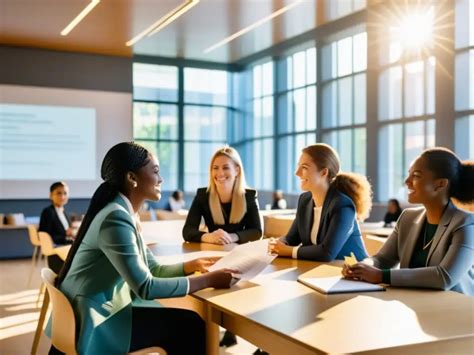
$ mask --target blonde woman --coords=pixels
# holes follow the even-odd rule
[[[261,228],[256,190],[246,188],[246,182],[241,158],[236,150],[230,147],[224,147],[215,152],[211,160],[209,171],[209,180],[208,187],[198,189],[189,211],[183,230],[183,237],[186,241],[195,242],[201,242],[217,244],[242,243],[259,239],[263,233]],[[198,230],[203,217],[209,232]]]

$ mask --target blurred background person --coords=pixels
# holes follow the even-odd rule
[[[388,202],[387,211],[384,218],[384,222],[385,226],[391,226],[392,222],[396,222],[401,214],[402,212],[402,208],[401,208],[398,200],[396,199],[390,199]]]
[[[273,202],[271,208],[272,210],[279,209],[286,209],[287,207],[287,203],[285,199],[284,200],[283,191],[281,190],[277,190],[273,192]]]

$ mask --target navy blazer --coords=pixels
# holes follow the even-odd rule
[[[245,195],[247,206],[247,212],[239,223],[233,224],[227,222],[225,225],[218,225],[214,223],[209,204],[209,195],[206,188],[199,188],[193,201],[186,219],[183,229],[183,237],[186,241],[193,242],[201,242],[201,236],[206,233],[199,230],[202,216],[210,233],[220,228],[229,233],[236,233],[239,238],[239,243],[242,243],[259,239],[262,235],[262,229],[261,225],[256,191],[251,189],[246,189]]]
[[[364,245],[358,223],[356,219],[356,213],[353,201],[346,195],[331,186],[330,186],[323,204],[316,245],[312,244],[310,237],[313,224],[315,203],[313,201],[311,192],[306,192],[300,195],[298,203],[296,217],[283,241],[292,246],[302,245],[298,250],[297,255],[298,259],[304,259],[327,262],[336,259],[344,259],[344,256],[349,256],[352,251],[358,260],[362,260],[368,256]]]
[[[68,244],[72,243],[66,239],[66,231],[63,225],[60,220],[56,211],[54,205],[50,205],[50,206],[44,209],[41,214],[39,227],[39,231],[47,232],[52,238],[54,243],[59,245]],[[65,211],[64,213],[70,226],[72,221]]]

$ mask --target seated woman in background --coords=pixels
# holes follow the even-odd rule
[[[198,189],[189,211],[183,230],[183,237],[186,241],[211,243],[215,244],[242,243],[259,239],[262,234],[256,190],[246,189],[246,182],[241,159],[237,151],[229,146],[217,151],[213,156],[210,163],[208,187]],[[199,231],[202,216],[209,232]]]
[[[185,201],[183,197],[183,192],[179,190],[175,190],[169,198],[168,203],[166,210],[173,212],[176,212],[185,208]]]
[[[404,209],[393,232],[377,254],[363,262],[343,269],[343,275],[347,278],[367,281],[373,283],[386,283],[394,286],[430,288],[455,291],[474,296],[474,214],[456,208],[451,201],[451,197],[470,204],[474,201],[474,165],[470,162],[461,162],[453,152],[443,148],[433,148],[423,152],[412,164],[405,182],[408,189],[408,199],[410,203],[422,204],[424,207]],[[395,269],[398,264],[400,268]]]
[[[215,259],[199,259],[173,265],[160,265],[140,237],[140,228],[137,213],[145,200],[158,201],[161,195],[161,178],[157,159],[141,146],[133,143],[120,143],[111,148],[104,158],[101,169],[101,176],[104,181],[95,192],[65,264],[56,282],[71,303],[77,321],[77,350],[79,354],[124,354],[144,347],[161,346],[170,354],[204,354],[206,334],[204,321],[193,311],[161,307],[154,299],[166,297],[180,297],[207,287],[228,288],[232,280],[231,270],[220,270],[189,278],[185,276],[196,271],[205,272],[208,266],[214,263]]]
[[[391,223],[397,221],[402,212],[402,210],[399,203],[397,199],[390,199],[388,202],[387,211],[384,218],[384,222],[385,226],[391,226]]]
[[[257,191],[246,188],[246,183],[242,161],[237,151],[230,147],[224,147],[215,153],[210,162],[208,187],[198,189],[189,211],[183,230],[183,238],[190,242],[202,242],[216,244],[243,243],[261,238],[262,234],[257,197]],[[227,330],[219,346],[231,346],[237,343],[235,335]],[[208,232],[199,231],[202,217],[208,229]]]
[[[40,217],[39,227],[39,231],[46,232],[52,237],[54,244],[61,245],[72,244],[73,230],[71,227],[71,220],[69,216],[65,211],[64,207],[68,201],[69,189],[65,182],[55,182],[50,187],[50,199],[52,204],[44,209],[43,210]],[[62,259],[57,255],[54,254],[47,257],[48,267],[51,269],[58,274],[64,263]]]
[[[365,177],[357,174],[340,172],[340,164],[338,156],[335,150],[326,144],[314,144],[304,148],[299,160],[296,174],[300,179],[301,189],[306,192],[300,195],[297,207],[296,217],[287,235],[279,239],[270,241],[269,246],[271,252],[281,256],[318,261],[331,261],[335,259],[341,259],[353,252],[358,260],[363,260],[367,255],[357,220],[362,220],[367,217],[371,207],[371,189],[370,185]]]
[[[287,207],[287,203],[283,196],[283,191],[281,190],[277,190],[273,192],[273,202],[271,208],[272,210],[281,209],[286,209]]]

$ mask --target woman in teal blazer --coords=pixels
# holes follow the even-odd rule
[[[222,270],[191,278],[184,277],[195,271],[205,271],[214,259],[200,259],[169,266],[159,265],[141,238],[137,212],[145,200],[158,200],[161,196],[160,186],[162,181],[157,160],[145,148],[133,143],[120,143],[110,149],[102,162],[101,175],[105,182],[96,190],[72,248],[56,283],[68,298],[74,310],[77,327],[77,349],[79,354],[123,354],[143,347],[161,346],[170,354],[193,353],[205,354],[205,324],[195,312],[160,307],[153,299],[165,297],[180,297],[206,287],[228,288],[232,279],[231,270]]]
[[[343,268],[343,275],[347,278],[361,280],[373,283],[384,283],[399,287],[415,287],[457,291],[474,297],[474,214],[458,209],[451,201],[451,197],[466,203],[474,202],[474,164],[470,162],[463,162],[452,152],[444,148],[432,148],[423,152],[412,164],[405,182],[408,189],[408,202],[423,206],[404,210],[397,222],[394,231],[377,254],[361,263]]]

